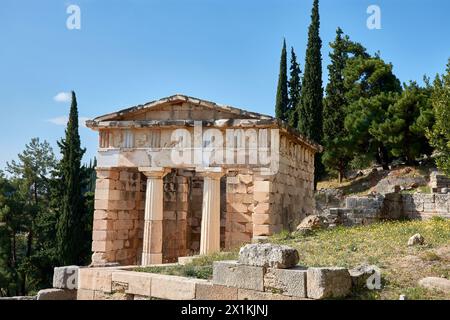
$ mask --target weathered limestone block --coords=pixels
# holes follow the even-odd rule
[[[78,288],[78,274],[79,266],[65,266],[63,267],[55,267],[53,277],[53,287],[60,289],[66,289],[73,290]]]
[[[196,292],[195,299],[198,300],[237,300],[238,296],[238,288],[224,286],[211,283],[198,283],[196,286]]]
[[[300,267],[289,269],[277,269],[269,268],[264,276],[264,291],[268,292],[277,293],[304,298],[306,297],[306,276],[307,272],[306,268]]]
[[[129,294],[133,294],[150,297],[151,295],[151,286],[152,274],[147,273],[143,272],[124,271],[122,272],[114,272],[112,275],[112,280],[113,284],[118,283],[125,284],[124,292]]]
[[[96,168],[97,176],[98,179],[105,179],[118,180],[119,178],[119,174],[120,174],[118,170],[113,168]]]
[[[94,290],[87,289],[83,289],[79,288],[77,291],[77,295],[76,299],[79,300],[94,300]]]
[[[76,300],[77,298],[77,290],[71,290],[63,289],[51,288],[53,289],[48,289],[40,290],[37,295],[37,300]]]
[[[251,266],[239,264],[237,261],[215,261],[213,264],[213,283],[221,285],[234,287],[238,288],[256,290],[263,291],[264,287],[263,283],[264,269],[261,267]]]
[[[297,250],[291,247],[283,245],[277,245],[269,243],[257,243],[255,244],[249,244],[241,248],[239,254],[239,262],[246,265],[284,269],[294,267],[299,261],[299,256]]]
[[[445,278],[433,277],[427,277],[420,280],[418,281],[419,285],[425,288],[435,290],[441,291],[446,293],[450,293],[450,280],[449,280]]]
[[[160,275],[153,274],[151,284],[151,296],[156,298],[174,300],[191,300],[195,299],[196,287],[196,283],[203,282],[208,282],[205,280],[191,279],[187,279],[183,277],[176,276]]]
[[[351,278],[353,287],[358,288],[363,288],[367,286],[367,281],[376,271],[378,269],[377,266],[371,265],[361,265],[349,270],[349,271]]]
[[[307,273],[307,297],[315,299],[336,298],[341,298],[347,296],[351,290],[352,281],[348,270],[344,268],[336,267],[330,268],[308,268]]]
[[[112,290],[112,272],[124,272],[114,267],[106,267],[104,268],[80,268],[78,272],[78,288],[81,289],[96,290],[110,293]]]

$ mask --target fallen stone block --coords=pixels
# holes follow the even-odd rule
[[[300,232],[307,230],[317,230],[326,227],[326,223],[325,218],[317,215],[309,215],[303,219],[301,223],[297,226],[296,230]]]
[[[264,274],[264,270],[262,267],[243,265],[235,261],[215,261],[213,264],[213,283],[221,285],[234,287],[238,288],[255,290],[262,291],[264,290],[263,280]]]
[[[367,287],[367,282],[370,277],[378,270],[378,267],[373,265],[361,265],[357,267],[350,270],[349,271],[351,278],[353,287],[361,289]]]
[[[312,299],[341,298],[346,296],[350,293],[352,282],[349,272],[346,268],[334,267],[328,268],[308,268],[307,273],[307,297]]]
[[[52,288],[53,289],[48,289],[40,290],[37,295],[37,300],[76,300],[77,298],[77,290],[58,289]]]
[[[304,298],[306,297],[306,278],[307,272],[306,268],[300,267],[289,269],[279,269],[269,268],[264,276],[264,291],[269,292],[276,293]]]
[[[284,245],[277,245],[269,243],[257,243],[253,244],[248,244],[241,248],[239,254],[239,263],[246,265],[253,266],[276,268],[281,269],[285,269],[293,267],[299,262],[299,256],[297,250],[291,247]]]
[[[53,288],[66,289],[73,290],[78,288],[78,274],[79,266],[64,266],[62,267],[55,267],[53,277]]]
[[[446,279],[447,278],[431,277],[427,277],[420,280],[418,281],[419,285],[427,289],[429,289],[441,291],[446,293],[450,293],[450,280]]]

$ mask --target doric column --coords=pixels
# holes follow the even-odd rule
[[[202,215],[200,245],[200,255],[208,254],[220,251],[220,179],[223,174],[220,168],[209,168],[207,169],[203,169],[197,170],[204,178]]]
[[[147,168],[139,168],[147,177],[145,208],[144,233],[143,238],[143,247],[141,265],[162,264],[162,247],[163,225],[163,178],[170,170],[165,168],[153,167]]]

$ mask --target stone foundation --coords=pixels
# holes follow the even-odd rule
[[[384,195],[380,195],[369,197],[347,197],[345,208],[332,208],[325,210],[324,214],[330,223],[348,225],[370,224],[379,221],[387,220],[410,219],[428,219],[435,216],[446,218],[450,218],[450,194],[424,194],[420,193],[412,194],[391,193]]]

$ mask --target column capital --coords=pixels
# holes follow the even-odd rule
[[[222,167],[202,167],[200,168],[196,168],[196,174],[203,177],[208,177],[214,179],[220,179],[225,173]]]
[[[149,178],[161,178],[163,177],[171,171],[171,169],[170,168],[160,167],[140,167],[137,169]]]

